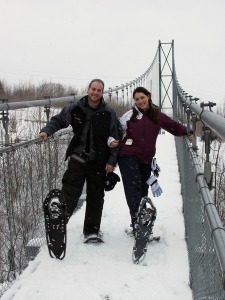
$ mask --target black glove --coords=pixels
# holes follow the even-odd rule
[[[112,172],[106,174],[105,186],[104,190],[105,188],[105,191],[109,191],[113,189],[117,183],[118,182],[120,182],[120,178],[116,173]]]

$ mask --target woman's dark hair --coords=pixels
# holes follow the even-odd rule
[[[135,94],[138,93],[142,93],[149,97],[149,108],[145,111],[143,111],[139,109],[141,112],[156,124],[157,122],[157,116],[159,108],[156,105],[152,104],[151,94],[146,88],[142,87],[137,87],[133,92],[133,97],[135,100]],[[133,107],[133,112],[132,116],[130,120],[134,122],[137,120],[138,111],[134,108]]]
[[[137,87],[133,92],[133,98],[135,98],[135,94],[138,93],[142,93],[149,97],[150,101],[152,101],[151,98],[151,94],[146,88],[142,87]]]

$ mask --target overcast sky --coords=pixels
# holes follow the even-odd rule
[[[1,44],[0,57],[0,79],[4,79],[10,84],[16,84],[22,81],[30,81],[37,84],[43,81],[50,81],[78,87],[85,87],[91,78],[100,77],[106,82],[106,88],[126,83],[138,77],[150,66],[156,52],[159,40],[166,43],[174,40],[175,58],[176,69],[179,82],[183,89],[194,96],[199,96],[202,100],[219,102],[225,99],[225,82],[224,78],[225,60],[225,0],[112,0],[0,0],[0,40]]]

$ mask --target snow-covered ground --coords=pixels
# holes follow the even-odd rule
[[[143,299],[150,300],[191,300],[192,296],[189,281],[188,255],[184,238],[184,224],[182,212],[182,202],[174,138],[167,133],[158,137],[156,158],[161,168],[159,183],[163,190],[163,194],[158,198],[152,198],[157,210],[157,217],[154,228],[154,234],[162,236],[160,241],[150,243],[145,260],[139,265],[132,264],[132,256],[133,238],[127,236],[124,230],[129,227],[130,221],[128,210],[125,199],[122,182],[118,183],[114,190],[106,193],[101,229],[104,234],[105,243],[99,245],[82,243],[82,231],[85,209],[85,205],[72,217],[68,225],[68,237],[66,257],[62,261],[50,258],[46,245],[44,246],[34,261],[30,262],[27,268],[8,291],[2,296],[1,300],[100,300],[138,300]],[[115,171],[120,175],[118,167]],[[151,191],[148,196],[152,196]]]

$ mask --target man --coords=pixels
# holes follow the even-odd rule
[[[86,210],[83,230],[84,238],[84,242],[91,236],[95,236],[101,238],[100,226],[104,201],[104,190],[106,173],[113,172],[116,164],[119,147],[119,142],[122,133],[117,116],[114,110],[106,105],[103,98],[104,82],[99,79],[93,79],[90,83],[88,87],[87,95],[77,102],[64,107],[59,114],[51,118],[50,122],[42,129],[38,136],[40,138],[45,139],[57,131],[70,125],[72,126],[74,135],[66,152],[66,160],[69,156],[68,168],[62,179],[62,192],[67,204],[68,216],[70,218],[76,207],[82,191],[86,179]],[[112,136],[114,140],[110,143],[107,139]]]

